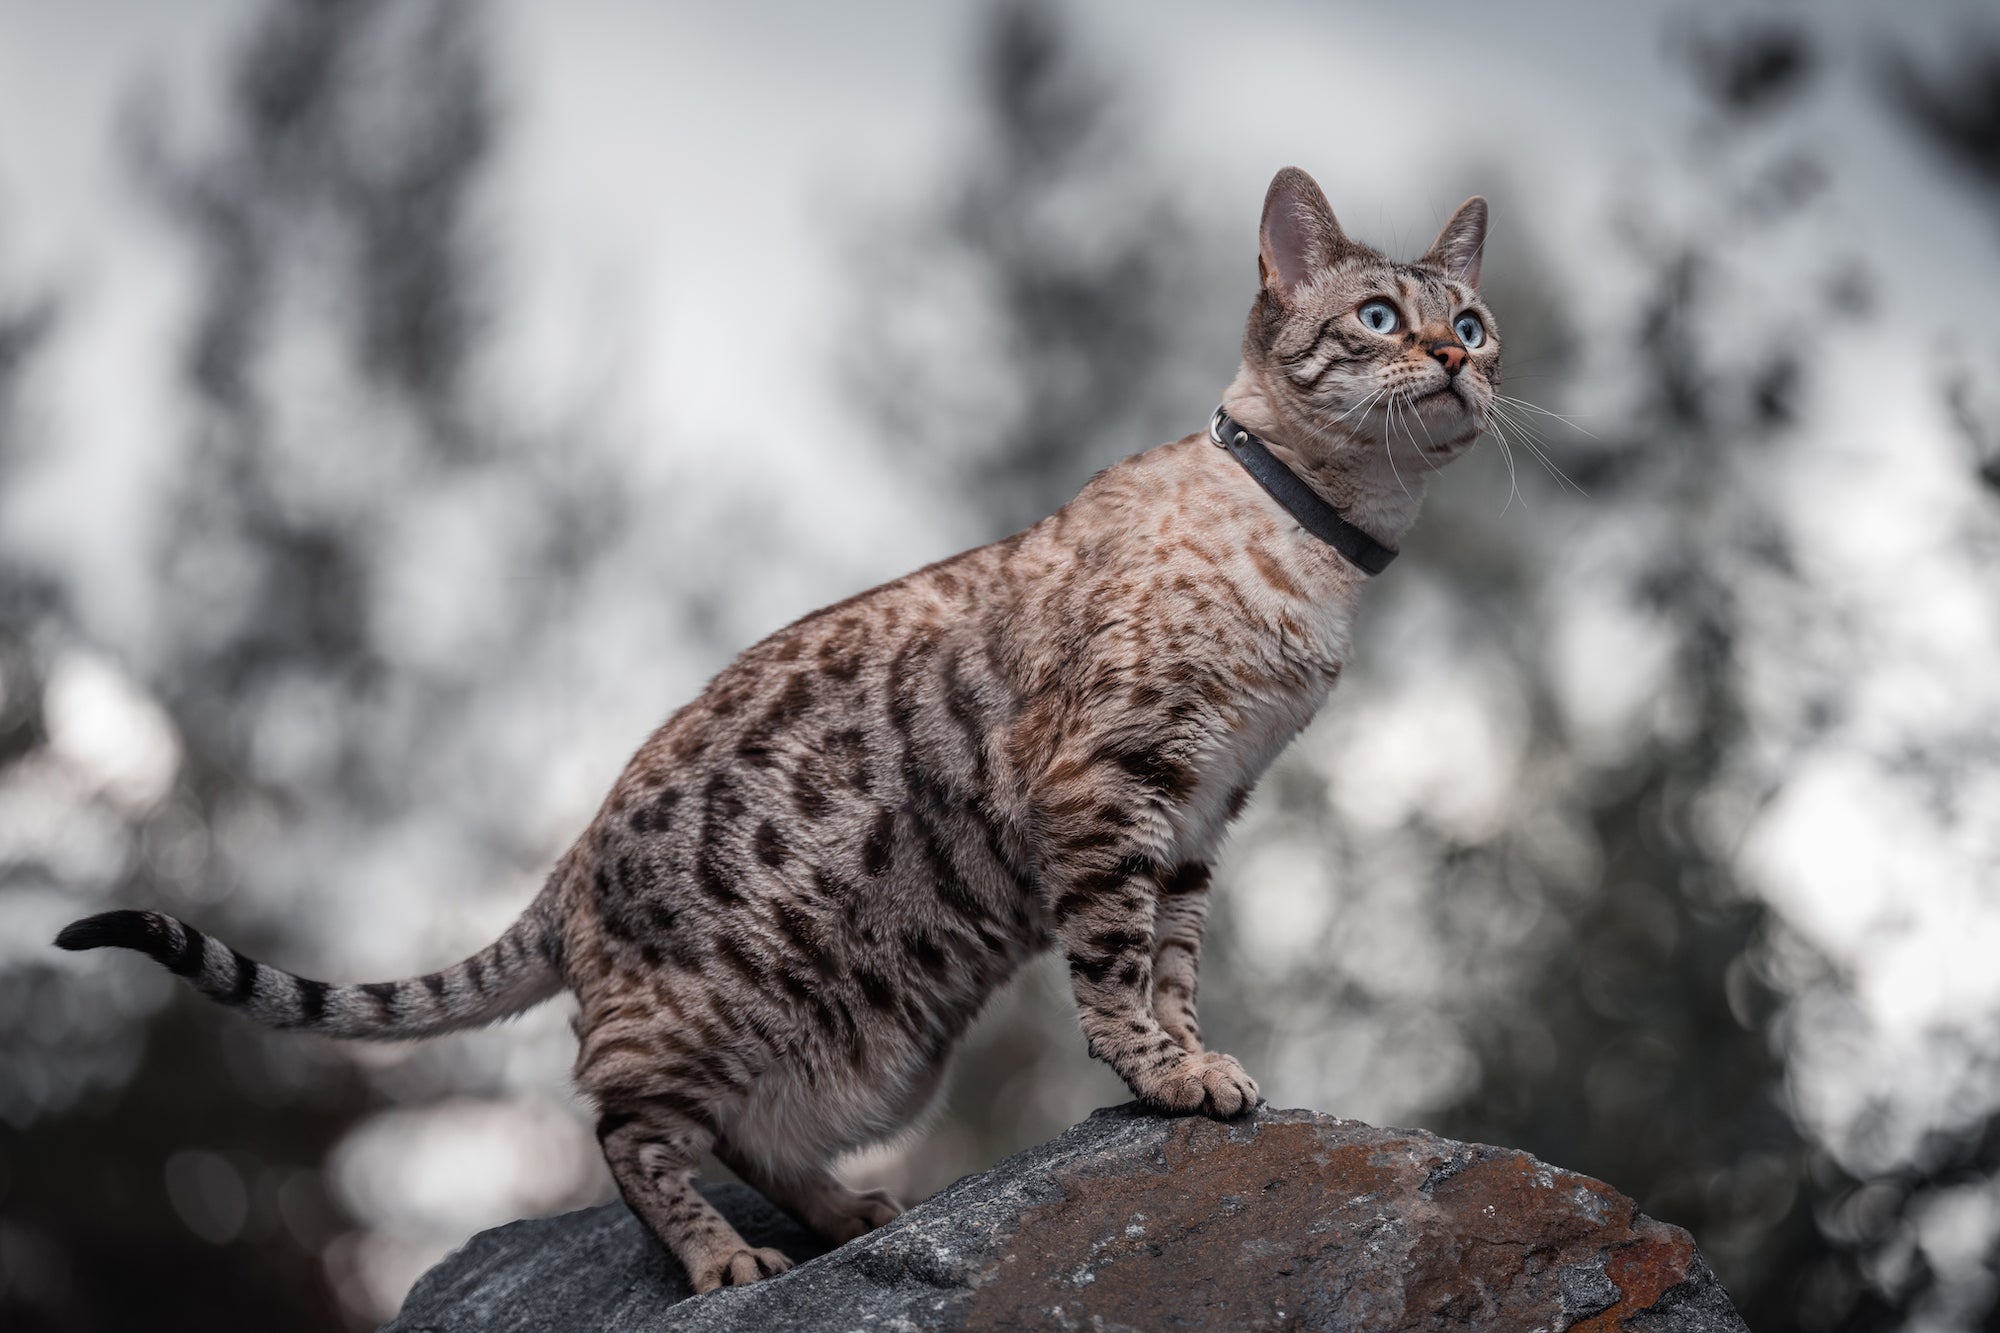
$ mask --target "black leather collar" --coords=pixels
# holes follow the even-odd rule
[[[1263,441],[1242,427],[1220,405],[1212,416],[1208,434],[1213,442],[1231,455],[1304,529],[1336,549],[1340,554],[1369,575],[1380,574],[1398,555],[1397,549],[1385,545],[1346,518],[1269,451]]]

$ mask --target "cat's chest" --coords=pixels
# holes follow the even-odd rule
[[[1247,796],[1285,747],[1311,722],[1326,699],[1333,682],[1332,673],[1295,689],[1275,690],[1242,701],[1229,726],[1210,737],[1196,766],[1195,781],[1185,800],[1169,815],[1175,855],[1180,859],[1203,860],[1210,858]]]
[[[1193,789],[1171,821],[1177,855],[1186,859],[1209,859],[1250,791],[1289,743],[1316,717],[1336,681],[1348,648],[1346,607],[1298,608],[1289,635],[1265,635],[1254,648],[1244,648],[1245,663],[1237,676],[1243,683],[1209,735],[1204,737]]]

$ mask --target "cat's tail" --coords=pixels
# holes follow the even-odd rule
[[[114,945],[146,953],[207,997],[270,1026],[342,1038],[409,1040],[486,1024],[520,1012],[552,996],[562,986],[554,877],[532,905],[494,943],[451,967],[419,977],[366,984],[331,984],[301,977],[252,959],[171,916],[150,911],[118,910],[92,916],[65,926],[54,942],[63,949],[78,951]]]

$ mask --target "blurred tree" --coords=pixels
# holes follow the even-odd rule
[[[1009,0],[989,8],[977,54],[978,138],[957,158],[963,169],[908,234],[889,245],[874,237],[867,249],[868,294],[848,367],[893,449],[970,507],[992,536],[1025,527],[1066,502],[1092,472],[1132,451],[1132,442],[1177,435],[1204,418],[1206,384],[1177,382],[1187,343],[1177,324],[1198,288],[1199,252],[1187,220],[1138,153],[1138,138],[1100,70],[1094,67],[1050,4]]]
[[[503,733],[477,711],[560,646],[571,598],[623,526],[622,485],[600,458],[499,418],[478,358],[493,312],[473,196],[498,134],[486,66],[467,6],[358,0],[272,0],[236,59],[222,135],[197,152],[171,147],[157,105],[136,108],[132,161],[200,273],[183,365],[189,436],[154,516],[153,624],[116,627],[111,643],[170,721],[176,774],[166,794],[116,808],[131,851],[105,875],[63,883],[72,905],[158,906],[192,918],[248,950],[311,972],[339,952],[333,921],[382,910],[402,888],[329,907],[321,890],[370,870],[415,874],[412,855],[443,839],[465,865],[464,879],[502,883],[548,861],[545,834],[489,798],[475,745]],[[87,1039],[33,1014],[90,1008],[74,992],[86,974],[47,958],[4,980],[35,993],[0,1019],[50,1069],[108,1048],[92,1087],[28,1106],[5,1144],[6,1256],[33,1255],[36,1307],[23,1326],[337,1329],[366,1314],[321,1252],[350,1226],[321,1171],[331,1146],[383,1099],[351,1052],[230,1023],[154,979],[116,981],[137,996]],[[17,689],[17,608],[60,605],[59,577],[40,589],[8,579],[8,759],[35,743],[34,688]],[[478,581],[426,606],[416,595],[422,563],[469,541]],[[7,370],[26,335],[0,329]]]
[[[280,1187],[298,1225],[311,1228],[326,1210],[308,1178],[266,1175],[253,1226],[241,1169],[251,1162],[294,1163],[345,1109],[337,1094],[280,1122],[261,1109],[221,1110],[233,1081],[218,1044],[172,1018],[152,1025],[140,1057],[136,1030],[145,1014],[110,994],[96,1016],[87,1012],[52,959],[27,952],[46,943],[41,930],[0,968],[0,1102],[0,1323],[11,1329],[208,1326],[215,1317],[269,1326],[340,1327],[314,1253],[286,1242],[273,1212]],[[72,737],[53,733],[78,704],[56,696],[77,690],[80,667],[92,652],[61,572],[13,553],[0,572],[0,670],[5,674],[0,708],[0,788],[16,831],[0,854],[0,883],[11,897],[66,907],[66,891],[94,889],[94,873],[137,874],[131,851],[152,830],[144,813],[79,770]],[[39,458],[39,443],[14,410],[26,373],[53,330],[53,304],[42,303],[0,315],[0,474],[12,482]],[[204,1157],[206,1181],[187,1181],[176,1201],[166,1167],[171,1158],[191,1143],[223,1144],[232,1155]],[[225,1249],[192,1234],[180,1217],[210,1208],[218,1193],[236,1242]],[[186,1296],[187,1306],[162,1305],[162,1290]]]
[[[1992,1328],[2000,1317],[2000,1231],[1986,1202],[2000,1193],[2000,1074],[1991,1037],[2000,1015],[1965,1015],[1965,1029],[1932,1037],[1936,1057],[1955,1072],[1951,1091],[1912,1147],[1900,1152],[1880,1148],[1898,1112],[1875,1096],[1850,1134],[1851,1169],[1823,1160],[1816,1171],[1816,1217],[1833,1253],[1817,1256],[1799,1283],[1812,1326],[1866,1332],[1898,1328]],[[1878,61],[1882,92],[1905,126],[1988,200],[2000,191],[2000,34],[1975,29],[1941,62],[1922,62],[1903,46],[1890,47]],[[1881,762],[1893,780],[1920,785],[1945,829],[1969,818],[1967,795],[2000,761],[2000,735],[1961,723],[1942,735],[1910,731]],[[1983,373],[1992,340],[1940,330],[1937,356],[1939,397],[1963,444],[1970,480],[1992,501],[2000,501],[2000,419]],[[2000,503],[1990,503],[1956,534],[1974,566],[1988,570],[2000,548]],[[1810,979],[1815,990],[1845,1004],[1844,979],[1823,970]]]
[[[70,614],[60,583],[10,550],[0,565],[0,805],[18,809],[19,776],[47,763],[48,737],[42,705],[52,655],[69,635]],[[25,1143],[20,1131],[28,1116],[23,1097],[0,1095],[0,1323],[10,1328],[55,1327],[70,1307],[66,1259],[17,1198],[10,1176]],[[23,424],[22,398],[29,373],[54,327],[57,308],[53,300],[18,300],[10,296],[0,308],[0,490],[13,491],[32,445]],[[38,1074],[33,1047],[41,1042],[25,1020],[46,994],[40,978],[21,969],[0,969],[0,1088],[31,1084]],[[0,895],[31,894],[48,878],[49,869],[33,845],[0,849]],[[57,1030],[40,1039],[61,1038]]]
[[[39,706],[46,665],[40,660],[47,647],[36,643],[42,625],[65,617],[60,586],[45,573],[13,559],[0,562],[0,765],[12,765],[45,742]],[[19,424],[19,399],[27,374],[55,324],[57,309],[52,299],[16,301],[0,308],[0,491],[21,469],[21,454],[29,445]]]
[[[1956,68],[1946,71],[1921,66],[1906,50],[1892,49],[1884,63],[1885,86],[1892,100],[1919,134],[1982,187],[2000,191],[2000,35],[1987,31],[1969,33],[1954,57]]]

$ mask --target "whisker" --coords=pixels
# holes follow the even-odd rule
[[[1329,425],[1336,425],[1355,413],[1364,411],[1387,393],[1388,389],[1380,389],[1370,394],[1358,404],[1352,407],[1333,420]]]
[[[1504,403],[1509,407],[1527,411],[1559,421],[1568,426],[1593,439],[1601,438],[1572,418],[1518,398],[1495,393],[1494,397],[1496,402]]]
[[[1510,426],[1519,433],[1522,443],[1552,475],[1582,496],[1587,496],[1588,492],[1561,470],[1541,447],[1535,434],[1525,421],[1516,415],[1510,415],[1514,405],[1502,403],[1496,399],[1489,414],[1489,421]]]
[[[1384,432],[1385,453],[1391,465],[1393,475],[1408,498],[1413,498],[1401,477],[1393,456],[1393,444],[1394,424],[1397,418],[1397,397],[1392,394],[1389,399],[1390,409],[1390,428]]]
[[[1419,443],[1412,434],[1411,441],[1419,460],[1428,471],[1435,472],[1439,470],[1441,465],[1430,457],[1427,445],[1432,440],[1432,430],[1425,425],[1425,442]],[[1422,416],[1416,416],[1416,420],[1421,424]]]
[[[1491,432],[1502,453],[1503,460],[1507,468],[1509,481],[1509,494],[1502,507],[1501,514],[1505,514],[1516,498],[1521,498],[1518,486],[1518,477],[1511,447],[1503,432],[1501,432],[1497,424],[1489,420],[1486,424],[1486,429]]]
[[[1326,443],[1326,434],[1355,412],[1364,410],[1386,391],[1378,390],[1330,422],[1322,429],[1316,429],[1308,421],[1307,428],[1311,437],[1315,442]]]

